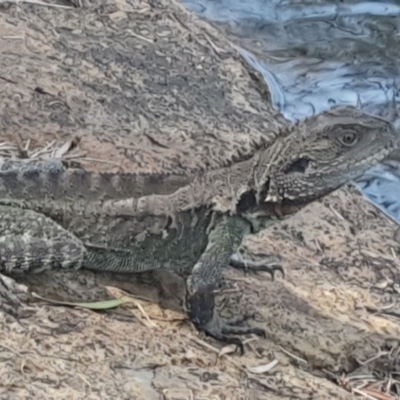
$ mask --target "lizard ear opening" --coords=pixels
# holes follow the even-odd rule
[[[284,168],[283,173],[286,175],[294,173],[305,173],[309,165],[311,160],[309,158],[305,157],[301,157],[296,160]]]
[[[238,214],[242,213],[257,206],[256,196],[256,192],[253,190],[249,190],[251,191],[244,192],[237,203],[236,210]]]

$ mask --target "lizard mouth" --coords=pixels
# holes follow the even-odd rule
[[[257,189],[252,189],[245,192],[241,195],[236,205],[236,209],[239,214],[257,208],[261,204],[265,203],[265,199],[267,198],[270,186],[270,178],[267,179],[264,184],[263,184]]]
[[[245,212],[256,208],[261,205],[265,203],[267,198],[268,198],[268,194],[270,186],[270,178],[267,178],[264,184],[259,187],[258,190],[252,189],[243,193],[242,194],[239,199],[236,206],[236,211],[240,214]]]

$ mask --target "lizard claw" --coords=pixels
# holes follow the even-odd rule
[[[280,265],[274,265],[270,266],[263,266],[265,267],[259,270],[270,273],[272,281],[274,281],[275,273],[277,271],[281,272],[281,273],[284,279],[285,277],[285,272],[282,266]]]
[[[207,325],[200,327],[207,335],[212,337],[217,340],[229,344],[235,344],[241,356],[244,354],[244,346],[242,341],[238,338],[229,336],[230,335],[240,335],[255,334],[263,338],[266,338],[266,333],[264,329],[256,327],[240,327],[235,324],[229,323],[225,323],[218,317],[214,314],[212,319]],[[247,316],[240,318],[243,320],[247,319]]]
[[[269,273],[271,275],[272,281],[274,280],[276,271],[280,271],[284,279],[285,277],[285,273],[283,267],[279,264],[269,264],[267,259],[262,259],[257,261],[253,260],[247,260],[242,257],[239,253],[234,253],[230,258],[230,266],[238,269],[242,269],[246,271],[254,271],[256,272],[260,271]]]
[[[241,340],[237,338],[228,335],[240,335],[255,334],[264,338],[266,337],[265,330],[257,327],[242,327],[237,325],[249,319],[254,317],[254,313],[245,315],[226,322],[223,322],[214,311],[215,306],[213,289],[211,284],[198,289],[192,294],[187,295],[186,302],[187,310],[189,318],[198,329],[217,340],[222,342],[236,345],[241,355],[244,355],[244,346]]]
[[[236,346],[236,351],[237,353],[238,351],[241,356],[244,354],[244,346],[243,342],[239,339],[234,337],[229,337],[216,332],[213,332],[209,331],[205,333],[210,336],[219,341],[224,342],[228,344],[232,344]]]

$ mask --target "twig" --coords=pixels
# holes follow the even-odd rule
[[[308,365],[308,362],[305,360],[291,353],[287,350],[285,349],[281,346],[278,347],[284,352],[284,353],[290,357],[292,357],[292,358],[297,360],[298,361],[307,365]]]
[[[26,3],[44,6],[52,7],[56,8],[69,9],[73,9],[74,7],[67,6],[63,5],[47,3],[35,0],[15,0],[13,1],[9,1],[12,3],[17,3],[15,4],[22,3]]]

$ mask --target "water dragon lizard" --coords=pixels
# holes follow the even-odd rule
[[[194,175],[96,173],[80,168],[69,168],[59,161],[28,161],[10,160],[2,165],[0,173],[0,273],[7,275],[36,272],[58,268],[79,268],[134,273],[162,268],[173,269],[187,275],[186,304],[189,319],[200,329],[216,339],[236,343],[242,351],[243,344],[235,335],[254,333],[263,335],[264,329],[239,325],[234,321],[223,322],[214,310],[214,291],[223,281],[223,269],[231,264],[267,271],[272,274],[281,267],[264,265],[239,258],[237,251],[245,235],[256,232],[300,207],[329,193],[358,176],[399,146],[398,135],[391,123],[383,119],[365,114],[355,108],[340,107],[293,124],[272,143],[227,167],[205,171]]]

